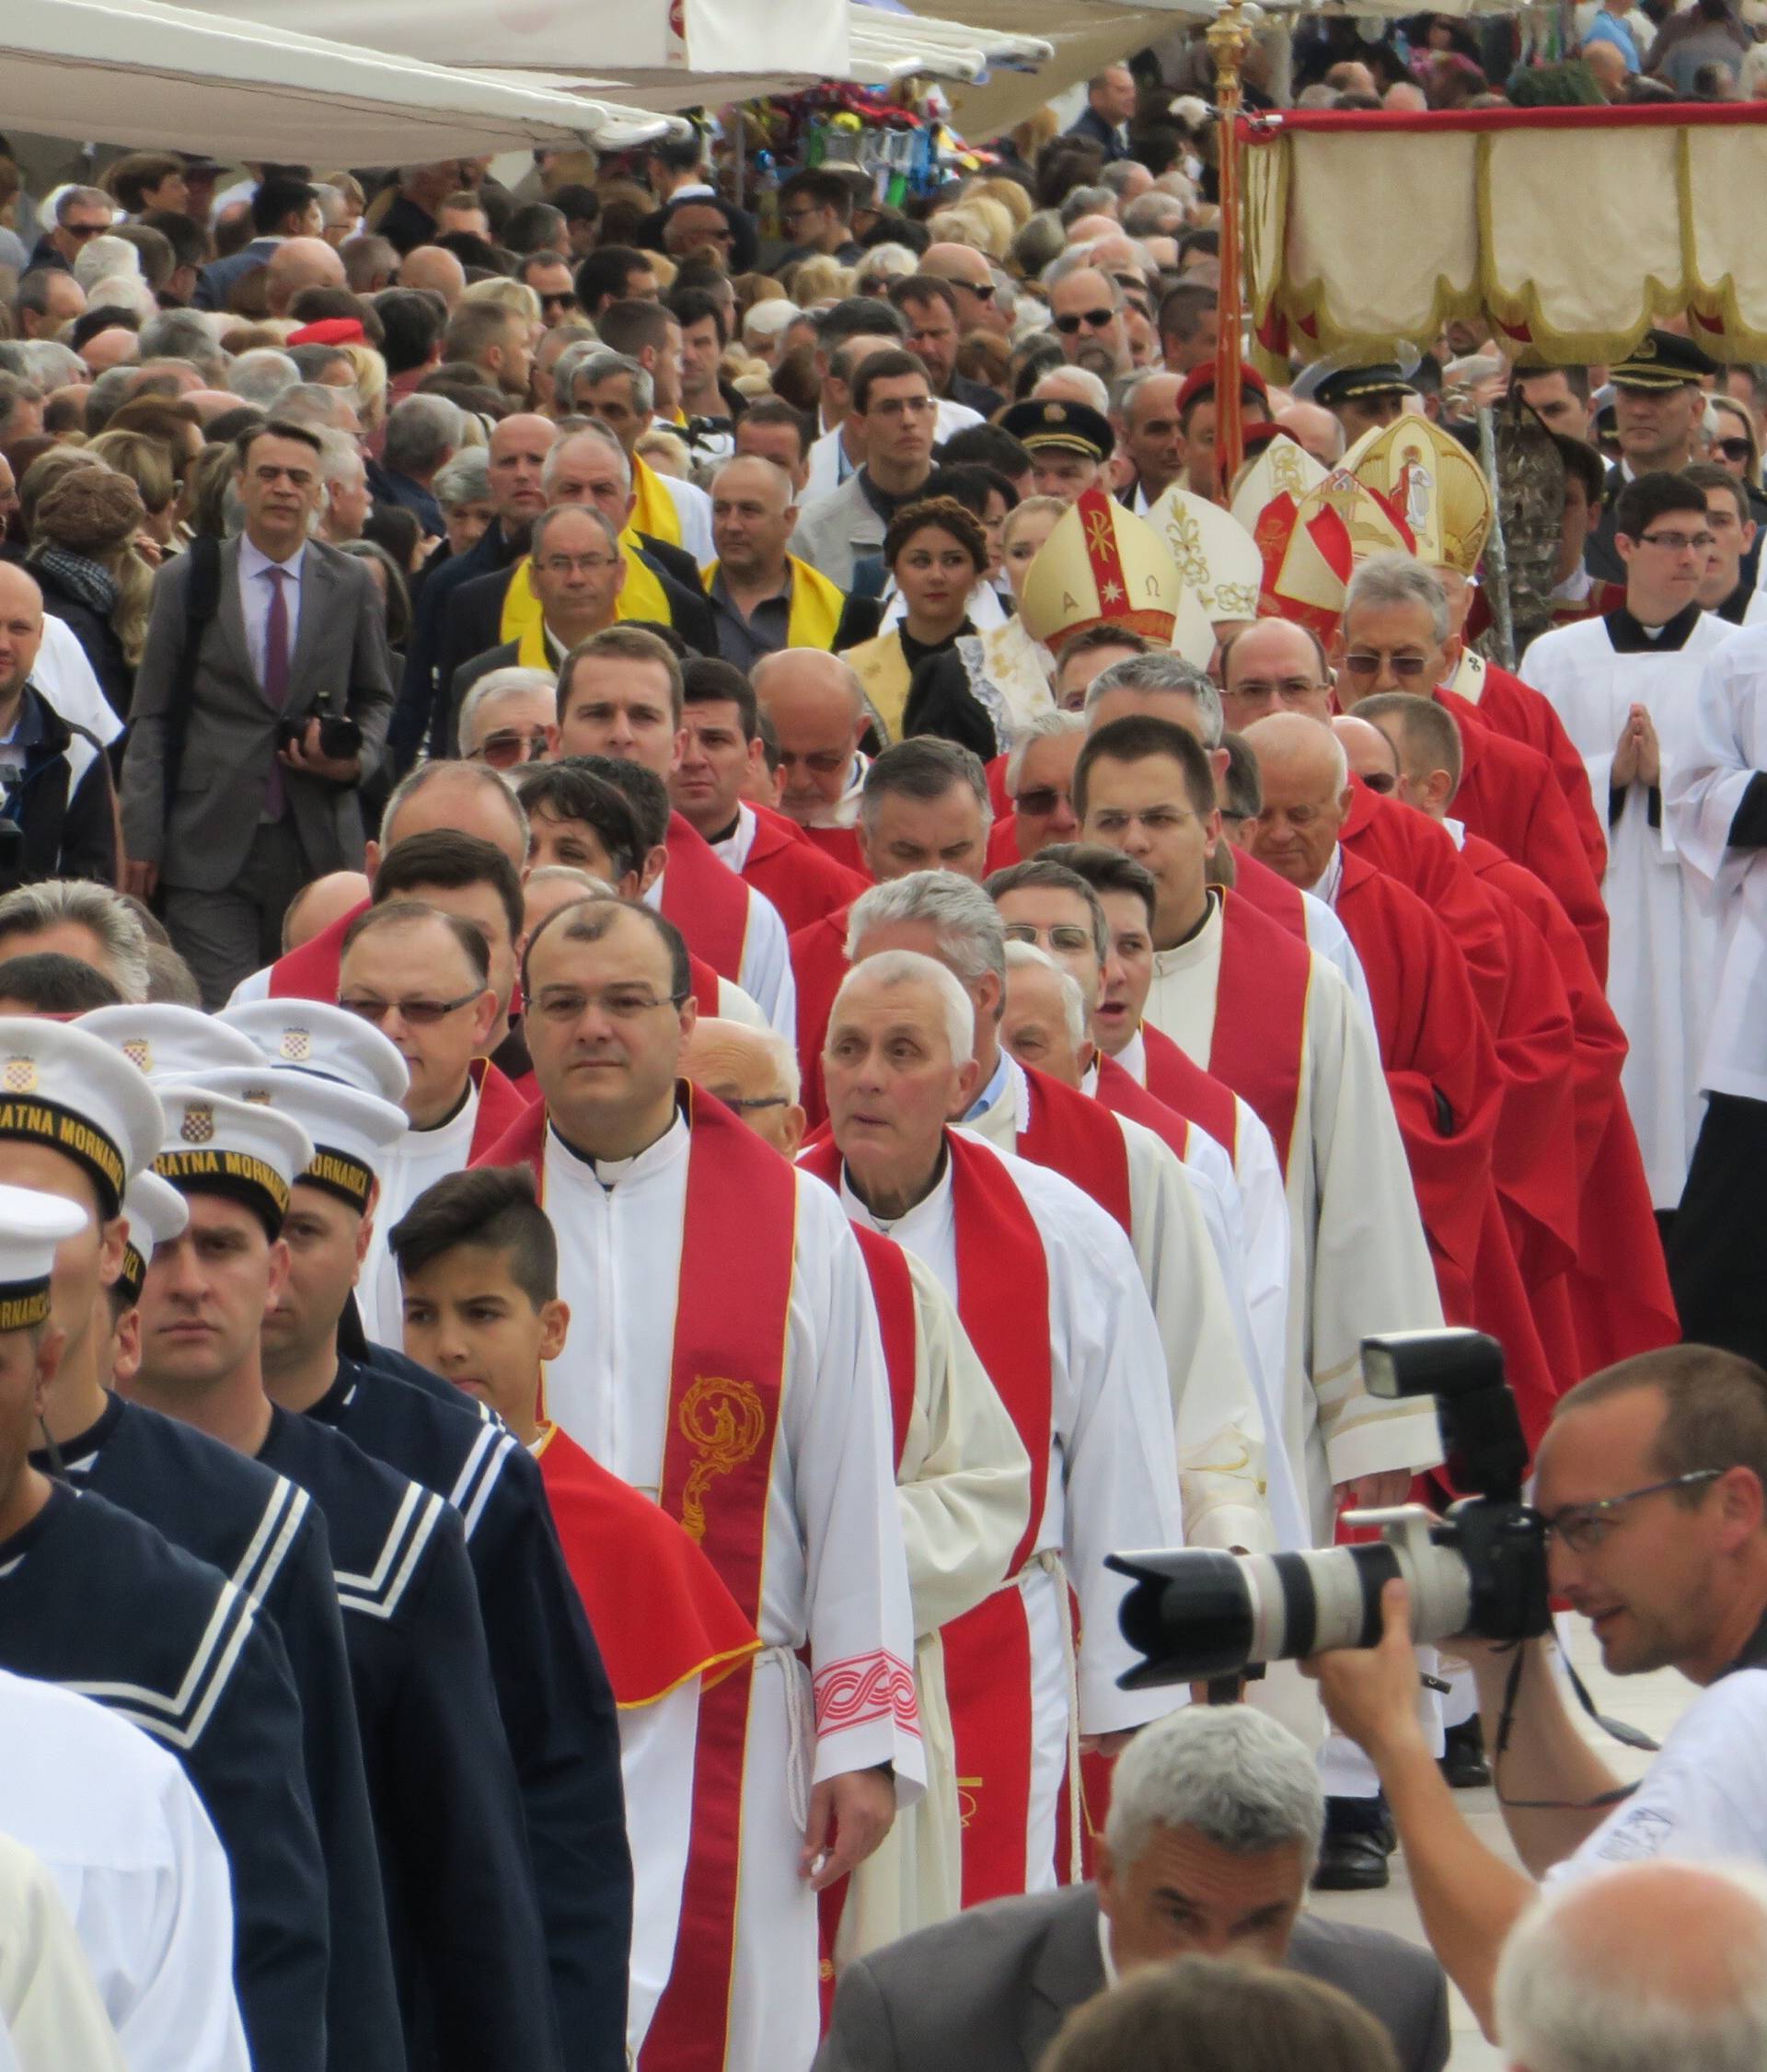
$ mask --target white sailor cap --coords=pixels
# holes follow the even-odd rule
[[[31,1189],[0,1184],[0,1334],[30,1328],[45,1322],[50,1314],[50,1282],[58,1245],[85,1228],[90,1219],[75,1202]]]
[[[133,1307],[139,1299],[147,1266],[158,1246],[182,1234],[190,1217],[183,1196],[150,1168],[134,1175],[129,1182],[122,1209],[129,1223],[122,1268],[113,1291],[124,1298],[124,1308]]]
[[[101,1038],[150,1079],[200,1082],[213,1067],[253,1063],[256,1054],[247,1038],[209,1014],[174,1003],[120,1004],[94,1009],[79,1018],[76,1025]]]
[[[326,1076],[394,1105],[401,1103],[409,1091],[410,1076],[405,1060],[390,1039],[365,1019],[332,1004],[294,998],[274,998],[240,1002],[224,1010],[217,1019],[248,1036],[269,1063]]]
[[[409,1122],[404,1111],[392,1103],[305,1069],[260,1064],[251,1068],[229,1068],[210,1072],[203,1082],[219,1094],[271,1109],[298,1122],[312,1140],[315,1155],[296,1179],[337,1195],[360,1213],[368,1209],[383,1153],[405,1134]]]
[[[0,1016],[0,1140],[42,1142],[70,1157],[95,1180],[104,1218],[119,1214],[128,1180],[146,1167],[160,1148],[164,1133],[163,1117],[154,1090],[112,1048],[81,1027],[43,1018]]]
[[[293,1117],[263,1105],[235,1099],[195,1082],[168,1082],[157,1088],[167,1121],[162,1148],[152,1169],[184,1195],[214,1193],[229,1197],[258,1212],[272,1237],[280,1232],[294,1181],[303,1174],[313,1159],[313,1145],[305,1129]]]

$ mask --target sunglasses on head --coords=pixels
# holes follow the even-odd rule
[[[1115,312],[1107,308],[1096,308],[1083,312],[1064,314],[1054,318],[1054,328],[1064,335],[1073,335],[1084,326],[1098,330],[1108,328],[1114,322]]]

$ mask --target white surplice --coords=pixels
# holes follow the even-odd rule
[[[388,1234],[422,1192],[443,1177],[465,1170],[469,1163],[479,1099],[478,1082],[469,1081],[463,1105],[441,1124],[431,1129],[410,1129],[381,1154],[377,1175],[379,1185],[369,1243],[354,1291],[366,1340],[397,1347],[403,1344],[403,1302],[398,1272],[387,1243]]]
[[[1334,968],[1314,952],[1302,1037],[1295,1124],[1286,1182],[1291,1258],[1283,1438],[1307,1501],[1314,1543],[1328,1543],[1334,1524],[1333,1487],[1371,1472],[1434,1464],[1441,1456],[1430,1406],[1382,1402],[1369,1395],[1361,1375],[1360,1341],[1366,1335],[1441,1326],[1436,1281],[1372,1025]],[[1184,944],[1156,952],[1146,1017],[1207,1071],[1213,1039],[1222,941],[1222,909],[1218,894],[1201,928]]]
[[[148,1736],[85,1696],[0,1671],[0,1832],[32,1849],[47,1867],[73,1924],[103,2006],[132,2072],[249,2072],[249,2056],[233,1986],[234,1917],[227,1859],[197,1795],[178,1762]]]
[[[819,2035],[815,1900],[798,1868],[809,1785],[884,1763],[894,1764],[898,1804],[916,1800],[925,1783],[920,1735],[886,1703],[827,1731],[816,1728],[831,1674],[863,1677],[864,1670],[911,1672],[913,1630],[881,1344],[863,1261],[831,1190],[799,1174],[794,1261],[777,1441],[768,1510],[758,1628],[764,1648],[755,1669],[743,1789],[741,1880],[726,2065],[733,2072],[809,2065]],[[561,1294],[572,1310],[572,1351],[545,1372],[546,1412],[607,1469],[655,1500],[662,1484],[688,1172],[689,1131],[679,1116],[661,1139],[629,1161],[587,1162],[547,1132],[542,1198],[560,1242]]]
[[[1665,771],[1664,806],[1683,865],[1701,886],[1719,932],[1719,974],[1700,1085],[1704,1090],[1767,1103],[1767,850],[1731,848],[1729,831],[1750,788],[1767,768],[1767,626],[1734,634],[1710,654],[1699,687],[1689,749],[1673,772]]]
[[[916,1633],[915,1677],[928,1781],[922,1800],[901,1812],[885,1842],[853,1873],[835,1953],[840,1963],[954,1915],[961,1907],[962,1836],[955,1754],[945,1684],[941,1628],[981,1603],[1005,1580],[1012,1554],[1029,1524],[1030,1462],[1011,1418],[983,1367],[952,1302],[929,1265],[904,1250],[914,1295],[916,1337],[913,1403],[897,1467],[897,1486]]]
[[[1032,1785],[1023,1890],[1050,1890],[1055,1880],[1057,1808],[1072,1729],[1090,1735],[1134,1729],[1184,1703],[1183,1689],[1122,1692],[1115,1678],[1139,1660],[1119,1633],[1116,1613],[1127,1583],[1103,1565],[1106,1555],[1128,1547],[1171,1547],[1184,1542],[1183,1507],[1172,1457],[1170,1409],[1158,1333],[1127,1239],[1107,1213],[1062,1176],[976,1140],[989,1155],[1000,1157],[1041,1235],[1048,1268],[1052,1408],[1047,1489],[1029,1562],[1007,1585],[1022,1592],[1032,1660]],[[928,1194],[904,1215],[886,1223],[875,1219],[842,1176],[841,1201],[851,1219],[900,1244],[929,1267],[953,1304],[959,1302],[955,1213],[949,1161]],[[1079,1600],[1082,1635],[1071,1680],[1067,1662],[1065,1592],[1060,1569]]]
[[[747,897],[747,919],[737,978],[741,991],[759,1008],[768,1024],[790,1040],[795,1040],[796,1018],[795,979],[789,954],[787,932],[776,908],[760,892],[742,880]],[[643,893],[644,903],[660,912],[664,872]]]
[[[1592,619],[1542,634],[1522,658],[1527,680],[1549,699],[1584,759],[1598,809],[1608,812],[1608,863],[1602,895],[1612,920],[1607,995],[1629,1041],[1621,1083],[1637,1128],[1654,1207],[1671,1210],[1680,1201],[1703,1113],[1701,1073],[1717,977],[1717,921],[1698,875],[1683,869],[1672,816],[1642,781],[1628,786],[1617,819],[1610,807],[1612,756],[1634,703],[1648,708],[1659,745],[1663,794],[1696,755],[1695,708],[1706,658],[1734,632],[1728,622],[1700,613],[1683,646],[1616,653],[1606,619]]]
[[[1270,1438],[1195,1188],[1176,1154],[1152,1132],[1132,1120],[1103,1109],[1119,1129],[1126,1146],[1132,1249],[1161,1340],[1187,1538],[1192,1545],[1265,1551],[1276,1544],[1265,1497],[1265,1455]],[[997,1090],[987,1105],[964,1117],[964,1126],[1003,1152],[1015,1152],[1020,1132],[1029,1126],[1030,1085],[1019,1062],[1002,1052]]]

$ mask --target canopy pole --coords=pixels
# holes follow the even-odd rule
[[[1492,520],[1483,556],[1489,579],[1489,597],[1498,666],[1513,672],[1517,659],[1507,544],[1502,521],[1502,498],[1494,413],[1489,405],[1479,409],[1477,418],[1481,463],[1491,488]]]
[[[1215,387],[1216,418],[1215,478],[1218,501],[1224,505],[1243,457],[1242,371],[1243,298],[1241,248],[1242,75],[1244,57],[1261,10],[1248,0],[1227,0],[1206,32],[1216,72],[1219,239],[1218,331]]]

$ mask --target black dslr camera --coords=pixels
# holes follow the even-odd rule
[[[325,713],[318,715],[320,753],[331,759],[347,760],[358,755],[364,743],[360,723],[346,714]],[[278,746],[285,747],[304,741],[308,722],[314,715],[309,714],[298,719],[282,719],[278,725]]]
[[[1385,1400],[1433,1395],[1451,1487],[1472,1491],[1438,1516],[1419,1504],[1345,1515],[1347,1523],[1380,1526],[1381,1540],[1359,1545],[1242,1557],[1204,1548],[1113,1555],[1107,1565],[1134,1580],[1118,1612],[1121,1630],[1145,1661],[1118,1680],[1126,1688],[1234,1677],[1253,1665],[1376,1643],[1381,1636],[1380,1594],[1387,1581],[1400,1578],[1409,1586],[1414,1639],[1428,1643],[1463,1633],[1507,1642],[1542,1635],[1550,1628],[1546,1534],[1541,1515],[1521,1500],[1529,1453],[1496,1340],[1468,1328],[1369,1337],[1361,1348],[1369,1393]]]

